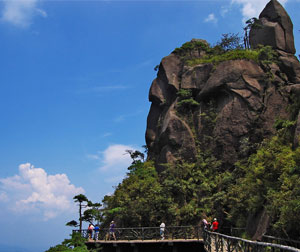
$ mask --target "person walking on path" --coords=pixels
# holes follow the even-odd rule
[[[116,240],[115,231],[115,225],[114,221],[111,221],[111,223],[109,229],[109,241],[111,236],[115,239],[113,240]]]
[[[165,236],[164,238],[165,230],[165,224],[163,221],[160,225],[160,232],[161,240],[164,240]]]
[[[94,229],[95,235],[95,239],[97,242],[99,235],[99,233],[100,229],[98,224],[97,224]]]
[[[88,229],[87,233],[88,231],[88,238],[89,240],[92,239],[93,235],[93,231],[94,227],[92,224],[89,224]]]
[[[219,223],[215,217],[214,219],[211,227],[213,232],[217,232],[218,231]]]
[[[209,224],[205,217],[202,219],[202,226],[204,230],[207,230],[209,226]]]

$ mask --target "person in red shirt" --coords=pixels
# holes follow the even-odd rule
[[[212,224],[212,230],[213,232],[217,232],[218,230],[219,223],[215,217]]]

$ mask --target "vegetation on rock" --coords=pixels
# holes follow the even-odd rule
[[[289,132],[294,123],[289,121],[277,124],[278,130],[278,134],[269,140],[265,140],[255,154],[251,155],[245,162],[238,162],[235,171],[236,175],[235,182],[229,189],[228,194],[228,206],[231,208],[229,217],[237,225],[241,227],[246,225],[247,216],[252,213],[254,214],[261,209],[265,208],[271,219],[269,232],[277,236],[297,239],[300,232],[298,215],[300,208],[300,148],[293,149],[290,143],[290,136]]]
[[[102,219],[102,217],[100,214],[99,209],[102,205],[99,203],[94,203],[89,200],[88,199],[85,195],[81,194],[80,194],[73,197],[75,203],[78,203],[79,213],[79,224],[77,221],[73,220],[65,224],[68,226],[79,227],[80,232],[82,229],[82,223],[83,221],[88,222],[92,224],[96,221],[99,223]],[[83,211],[82,213],[83,209],[87,209],[84,212]]]
[[[117,187],[113,195],[105,197],[103,201],[104,205],[103,213],[104,217],[104,221],[103,225],[107,226],[111,220],[115,220],[120,227],[137,226],[156,226],[163,220],[170,225],[196,225],[200,220],[201,214],[205,213],[216,216],[219,209],[217,205],[219,201],[213,200],[214,196],[218,193],[218,189],[222,187],[223,179],[213,174],[213,170],[217,171],[221,163],[209,155],[203,153],[199,153],[198,162],[193,164],[183,163],[178,163],[176,166],[168,165],[164,172],[158,174],[152,161],[134,163],[129,168],[130,171],[125,179]]]
[[[192,109],[193,108],[199,106],[199,103],[193,98],[192,91],[187,89],[180,89],[177,93],[179,99],[177,104],[179,112],[185,112]]]
[[[295,238],[300,232],[300,223],[298,215],[300,208],[300,147],[293,149],[290,143],[291,138],[290,132],[295,123],[289,121],[279,120],[276,124],[277,134],[269,140],[265,139],[258,148],[256,152],[246,159],[237,162],[233,171],[224,171],[221,167],[221,162],[214,157],[211,152],[198,151],[197,162],[193,163],[180,162],[175,165],[168,164],[164,172],[158,173],[151,161],[137,162],[128,167],[130,171],[125,179],[118,186],[113,195],[105,197],[103,201],[104,205],[103,213],[104,217],[103,225],[107,225],[113,218],[121,227],[136,226],[157,226],[162,219],[169,225],[197,225],[203,215],[220,218],[223,226],[229,225],[239,227],[245,227],[248,215],[252,213],[254,214],[261,209],[266,209],[271,219],[270,233],[291,238]]]
[[[65,239],[62,243],[55,246],[56,247],[51,247],[46,251],[44,252],[91,252],[91,251],[87,249],[86,244],[85,246],[86,239],[82,237],[80,233],[73,233],[70,239]]]
[[[216,65],[222,62],[232,60],[240,60],[244,59],[248,60],[252,60],[258,63],[266,64],[270,64],[276,61],[276,53],[272,48],[271,46],[261,46],[260,48],[252,50],[238,49],[226,51],[220,54],[209,54],[205,56],[202,58],[196,58],[188,60],[187,63],[190,66],[198,65],[199,64],[212,63]]]

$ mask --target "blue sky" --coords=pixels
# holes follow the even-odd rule
[[[0,252],[15,251],[23,251],[38,252],[43,251],[67,238],[72,228],[63,226],[67,221],[77,218],[77,208],[72,199],[75,194],[84,193],[91,201],[100,202],[104,195],[112,193],[114,188],[122,179],[130,162],[129,156],[124,154],[126,149],[140,149],[145,143],[146,118],[149,110],[148,93],[152,81],[156,75],[154,68],[162,58],[184,43],[194,38],[206,39],[212,45],[217,42],[224,33],[238,33],[242,36],[243,21],[258,15],[268,1],[264,0],[164,1],[107,1],[11,0],[1,0],[0,5],[0,114],[1,118],[0,131],[0,227]],[[296,49],[299,55],[299,0],[281,0],[293,20]],[[13,249],[18,246],[21,250]]]

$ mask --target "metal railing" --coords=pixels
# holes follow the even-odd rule
[[[244,232],[245,234],[246,228],[244,227],[242,228],[232,227],[233,226],[229,227],[227,226],[223,227],[221,226],[219,231],[224,234],[231,236],[237,237],[241,237]]]
[[[280,252],[287,251],[300,252],[300,250],[296,248],[288,246],[270,243],[252,241],[240,238],[230,236],[204,230],[206,231],[203,232],[204,246],[206,251],[209,252],[264,252],[262,251],[271,252]]]
[[[262,240],[263,242],[267,242],[279,244],[293,247],[300,249],[300,241],[289,239],[280,238],[272,236],[264,235],[263,234]]]
[[[161,240],[162,238],[167,239],[175,240],[176,239],[198,239],[196,240],[202,239],[202,229],[198,226],[170,226],[165,228],[163,238],[160,231],[160,227],[145,227],[123,228],[115,228],[114,231],[117,240]],[[98,235],[98,237],[94,231],[92,234],[92,239],[97,240],[112,240],[114,239],[110,232],[108,228],[100,228]],[[87,229],[81,231],[82,237],[88,238],[88,234]],[[73,230],[73,232],[81,232],[78,230]]]

